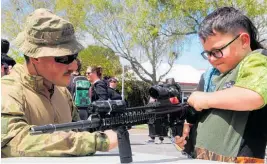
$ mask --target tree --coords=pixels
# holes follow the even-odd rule
[[[174,62],[179,57],[179,51],[186,36],[197,34],[198,27],[205,16],[215,9],[222,6],[233,6],[241,10],[251,18],[256,24],[260,32],[261,40],[267,37],[266,34],[267,20],[266,1],[252,0],[247,1],[239,0],[224,1],[222,0],[200,0],[196,1],[192,0],[183,0],[179,1],[175,0],[140,0],[136,1],[128,0],[119,0],[115,1],[105,0],[92,0],[85,6],[87,13],[85,23],[88,32],[93,35],[97,41],[106,47],[113,49],[115,53],[128,60],[133,70],[142,80],[151,84],[155,84],[163,78],[170,70]],[[168,62],[171,67],[162,75],[157,75],[156,70],[164,60]],[[149,61],[152,67],[152,72],[148,72],[141,64],[145,61]]]
[[[163,13],[169,17],[166,19],[174,19],[172,20],[180,19],[181,23],[188,29],[192,30],[187,32],[192,33],[196,33],[199,26],[202,20],[211,12],[217,8],[227,6],[231,6],[241,11],[251,19],[256,26],[259,32],[260,36],[259,40],[266,43],[267,35],[267,1],[265,0],[231,0],[227,1],[223,0],[196,0],[198,1],[190,0],[182,0],[178,1],[174,0],[160,0],[159,2],[163,9]],[[166,35],[176,35],[180,33],[180,28],[172,29],[167,30]]]
[[[2,6],[1,19],[1,34],[5,34],[4,35],[7,39],[11,40],[15,39],[15,38],[19,32],[21,32],[24,28],[24,24],[26,21],[26,17],[33,11],[38,8],[47,8],[53,10],[54,10],[55,6],[55,2],[51,1],[43,0],[25,0],[21,1],[15,0],[8,0],[10,1],[5,1],[4,5],[2,1]]]
[[[88,47],[79,53],[79,59],[81,60],[82,66],[81,72],[84,73],[86,70],[88,66],[101,66],[103,69],[103,75],[106,76],[115,76],[121,74],[122,70],[121,63],[120,65],[119,57],[115,55],[115,53],[110,49],[104,47],[98,46],[88,46]]]
[[[161,14],[160,10],[152,8],[145,0],[140,0],[136,2],[128,0],[124,1],[116,1],[101,0],[97,1],[90,1],[90,5],[88,5],[87,13],[87,17],[85,21],[88,33],[92,34],[97,41],[106,47],[110,48],[121,57],[129,61],[129,63],[134,71],[142,80],[151,84],[155,84],[165,76],[169,72],[178,56],[179,52],[177,48],[174,45],[180,41],[181,36],[169,36],[159,35],[162,29],[158,26],[167,23],[162,21],[165,19],[160,19]],[[157,75],[156,70],[163,61],[168,62],[170,67],[163,75]],[[148,72],[141,64],[148,60],[152,67],[152,72]],[[173,25],[175,25],[174,21]]]
[[[199,25],[206,15],[215,9],[222,6],[233,6],[241,10],[253,20],[260,32],[260,40],[266,40],[267,36],[267,0],[231,0],[227,1],[223,0],[141,0],[134,1],[130,0],[59,0],[27,0],[23,1],[11,0],[7,4],[1,6],[7,6],[2,9],[2,33],[9,39],[13,39],[21,29],[22,22],[25,22],[25,16],[36,8],[43,7],[48,8],[55,12],[59,15],[71,21],[74,25],[79,38],[83,40],[87,40],[87,33],[91,34],[98,43],[108,48],[112,49],[115,54],[120,56],[129,61],[132,68],[135,72],[142,80],[151,84],[155,84],[165,76],[169,72],[174,62],[179,56],[179,51],[183,46],[184,41],[187,40],[187,36],[197,34]],[[156,70],[160,65],[161,62],[169,62],[170,68],[162,75],[157,75]],[[153,68],[152,73],[145,70],[142,66],[143,61],[149,61]]]
[[[4,5],[2,0],[2,4],[1,21],[1,30],[2,38],[4,38],[10,41],[11,45],[10,50],[8,54],[15,59],[17,63],[23,63],[24,61],[24,57],[19,52],[13,45],[13,40],[15,39],[19,32],[21,32],[24,28],[24,24],[26,20],[26,17],[33,11],[38,8],[47,8],[53,10],[54,10],[55,5],[52,1],[42,0],[37,0],[39,1],[33,0],[26,0],[22,1],[14,0],[8,0],[10,1],[5,1]]]

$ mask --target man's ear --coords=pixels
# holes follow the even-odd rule
[[[245,48],[250,47],[250,38],[249,34],[245,33],[242,33],[240,36],[242,44],[242,48]]]
[[[39,59],[37,58],[30,58],[30,61],[34,64],[38,64],[39,63]]]

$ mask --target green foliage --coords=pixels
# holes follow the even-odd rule
[[[54,11],[54,0],[25,0],[21,1],[15,0],[8,0],[10,1],[5,1],[5,3],[2,1],[1,3],[3,7],[0,9],[2,9],[1,14],[1,34],[5,36],[5,38],[6,38],[11,41],[11,40],[15,39],[15,38],[19,32],[21,32],[24,27],[24,24],[26,20],[26,18],[30,13],[36,9],[41,8],[47,8],[53,11]]]
[[[66,19],[68,19],[74,26],[76,30],[80,30],[83,31],[87,29],[87,28],[84,22],[86,22],[83,20],[86,20],[86,15],[87,11],[85,10],[84,6],[88,5],[88,0],[81,0],[77,1],[73,0],[56,0],[55,5],[55,10],[62,13],[63,12]]]
[[[126,84],[127,88],[126,89],[126,100],[127,100],[130,107],[140,106],[145,105],[147,104],[149,100],[149,96],[148,91],[150,87],[150,85],[149,84],[142,81],[130,81],[126,82]]]
[[[148,102],[150,97],[148,91],[151,85],[143,81],[138,80],[134,75],[133,72],[126,71],[130,68],[125,68],[126,72],[125,74],[124,87],[124,95],[126,100],[127,100],[129,107],[133,107],[146,105]],[[117,89],[121,90],[122,86],[122,79],[121,77],[117,77],[119,78],[119,82],[117,88]]]
[[[96,41],[102,45],[113,50],[117,54],[129,61],[132,68],[139,76],[142,80],[151,83],[157,83],[158,79],[155,71],[151,73],[146,72],[142,67],[140,63],[148,60],[155,69],[161,61],[168,61],[172,67],[173,62],[177,59],[177,55],[181,49],[185,36],[189,35],[196,34],[199,26],[204,17],[216,8],[224,6],[232,6],[239,9],[252,19],[256,26],[259,30],[261,39],[266,39],[267,27],[267,0],[231,0],[227,1],[223,0],[147,0],[119,0],[115,1],[109,0],[25,0],[23,1],[13,0],[2,2],[2,12],[1,23],[2,35],[6,38],[11,41],[22,29],[27,15],[34,10],[41,7],[50,9],[74,24],[78,36],[82,37],[84,34],[88,33],[92,35]],[[14,52],[13,54],[17,61],[21,61],[21,56]],[[98,57],[94,56],[95,60],[100,61]],[[104,63],[98,62],[99,66]],[[95,61],[91,57],[90,61]]]
[[[146,105],[148,103],[149,99],[149,94],[148,89],[149,91],[150,85],[147,83],[142,81],[136,80],[126,80],[125,83],[125,99],[127,100],[129,107],[133,107]],[[119,83],[118,88],[121,88],[121,83]]]
[[[19,54],[19,52],[14,49],[10,49],[8,53],[9,56],[13,58],[16,62],[16,63],[23,64],[25,60],[23,55]]]
[[[88,47],[79,53],[79,59],[81,60],[82,64],[82,71],[81,69],[82,74],[84,74],[88,66],[101,66],[103,69],[103,75],[106,76],[115,76],[121,74],[122,70],[122,69],[121,65],[119,61],[119,57],[115,55],[115,53],[110,49],[99,46],[88,46]]]

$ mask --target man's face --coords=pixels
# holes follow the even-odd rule
[[[215,35],[211,36],[208,37],[205,41],[201,40],[203,47],[205,51],[212,51],[220,49],[225,46],[219,53],[222,56],[219,58],[217,58],[212,55],[208,56],[208,59],[212,66],[219,70],[222,73],[228,72],[230,70],[236,67],[236,66],[243,58],[242,42],[240,38],[240,35],[234,36],[231,34],[222,34],[218,32],[215,32]],[[226,44],[230,43],[230,44],[227,47]],[[233,41],[232,43],[231,43],[230,42]]]
[[[69,84],[70,80],[70,76],[73,71],[77,70],[77,64],[76,60],[73,61],[69,64],[65,64],[57,62],[56,62],[54,57],[41,57],[37,59],[39,60],[37,61],[35,61],[34,64],[38,72],[38,74],[42,76],[49,81],[56,85],[61,86],[66,86]]]
[[[110,84],[110,87],[116,89],[117,85],[117,81],[115,80],[111,80],[109,84]]]

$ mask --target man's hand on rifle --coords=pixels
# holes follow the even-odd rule
[[[186,139],[186,137],[189,137],[190,128],[190,124],[186,122],[184,124],[183,130],[183,134],[182,138],[181,136],[176,136],[175,139],[175,143],[179,148],[183,150],[187,142]]]
[[[118,146],[117,133],[112,130],[106,130],[104,133],[106,134],[108,138],[110,143],[109,146],[109,150],[116,148]]]

